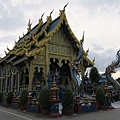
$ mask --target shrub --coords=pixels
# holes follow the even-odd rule
[[[3,92],[0,92],[0,102],[2,102],[3,96]]]
[[[7,104],[11,104],[11,103],[13,99],[13,92],[10,91],[7,96],[7,100],[6,98]]]
[[[99,105],[106,105],[107,101],[107,99],[103,88],[102,87],[98,87],[96,91],[96,99]]]
[[[39,98],[39,102],[41,106],[42,109],[50,109],[50,90],[48,88],[44,87],[43,89],[42,87]]]
[[[21,94],[20,95],[20,104],[21,106],[25,106],[27,104],[28,98],[28,91],[27,90],[23,90]]]
[[[91,82],[92,87],[96,90],[98,86],[99,85],[95,82],[93,82],[92,84]]]
[[[63,96],[63,100],[62,103],[63,109],[69,109],[73,108],[73,101],[74,103],[73,93],[71,89],[70,88],[66,88]]]
[[[90,69],[90,73],[89,74],[91,82],[94,83],[94,82],[98,84],[99,84],[100,76],[100,75],[97,68],[96,67],[93,67]]]

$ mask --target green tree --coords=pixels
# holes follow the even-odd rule
[[[106,105],[107,101],[107,99],[103,88],[102,87],[98,87],[96,91],[96,99],[99,105]]]
[[[28,91],[27,90],[23,90],[21,94],[20,95],[20,102],[21,106],[25,106],[27,104],[28,98]]]
[[[0,91],[0,102],[2,102],[3,96],[3,92]]]
[[[92,67],[90,70],[89,76],[92,83],[97,83],[98,84],[100,79],[100,75],[97,68],[96,67]]]
[[[43,89],[42,87],[39,97],[39,102],[40,104],[42,109],[50,109],[50,90],[48,88],[44,87]]]
[[[10,104],[11,104],[11,103],[13,99],[13,92],[10,91],[7,96],[7,103]]]
[[[70,88],[66,88],[64,93],[63,98],[62,105],[64,109],[69,109],[73,108],[74,98],[72,90]]]

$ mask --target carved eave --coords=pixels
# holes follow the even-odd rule
[[[45,34],[45,31],[47,31],[47,30],[51,22],[52,22],[51,13],[50,16],[47,17],[47,22],[46,22],[43,24],[44,27],[42,29],[34,38],[37,39],[42,36],[42,35]],[[45,25],[45,26],[44,26]]]
[[[7,59],[11,56],[9,55],[6,56],[0,60],[0,64],[1,63],[5,61],[7,61]]]
[[[32,49],[29,53],[28,50],[26,53],[25,51],[25,55],[28,57],[31,57],[41,52],[41,50],[42,52],[44,48],[42,46],[41,48],[37,48],[33,50]]]
[[[22,55],[26,52],[25,51],[20,49],[24,47],[30,49],[32,45],[36,44],[34,43],[36,42],[31,40],[32,38],[32,36],[34,36],[38,33],[40,29],[43,24],[42,18],[43,16],[42,14],[41,19],[39,19],[39,22],[35,31],[31,33],[32,30],[29,30],[28,33],[21,38],[19,36],[19,41],[17,42],[15,42],[15,44],[14,48],[10,51],[7,53],[10,55],[14,54],[15,55],[20,56],[18,55]],[[50,20],[48,20],[47,24],[44,26],[47,28],[49,24],[48,24]],[[20,41],[23,41],[21,43],[17,43]],[[30,22],[29,20],[29,24],[30,26]],[[43,30],[42,33],[44,32]],[[29,34],[31,35],[28,35]]]
[[[91,61],[87,56],[83,58],[87,61],[89,67],[90,65],[90,67],[93,66],[94,66],[95,62],[95,58]]]

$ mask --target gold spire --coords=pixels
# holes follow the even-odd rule
[[[86,49],[85,55],[86,57],[87,55],[88,57],[89,47],[87,51]]]
[[[95,57],[92,61],[92,65],[96,64],[95,63]]]
[[[7,45],[7,50],[10,51],[11,51],[8,47]]]
[[[66,8],[69,2],[64,6],[63,10],[59,10],[60,14],[64,13],[65,12],[65,8]]]
[[[43,20],[42,19],[44,15],[44,12],[39,20],[39,24],[42,25],[43,24]]]
[[[23,38],[25,35],[23,31],[23,33]]]
[[[19,41],[21,39],[20,35],[19,37]]]
[[[69,2],[64,6],[63,11],[64,12],[65,12],[65,8],[66,8]]]
[[[47,16],[47,22],[48,20],[52,21],[51,14],[53,13],[54,9],[50,12],[50,16]]]
[[[52,12],[53,14],[54,8],[50,13],[50,18],[51,16]]]
[[[4,49],[5,54],[7,54],[7,53]]]
[[[30,23],[30,19],[29,18],[28,26],[27,30],[29,31],[27,32],[31,31],[31,27],[32,23]]]

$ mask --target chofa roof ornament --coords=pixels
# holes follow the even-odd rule
[[[31,23],[29,18],[28,26],[27,30],[29,31],[27,32],[31,31],[31,27],[32,23]]]
[[[59,10],[60,14],[64,13],[65,11],[65,9],[69,3],[69,2],[64,6],[63,10]]]

